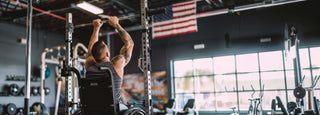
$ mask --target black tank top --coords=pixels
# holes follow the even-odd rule
[[[99,70],[99,67],[110,67],[108,68],[112,71],[111,72],[113,79],[113,83],[115,87],[114,88],[115,92],[114,90],[115,95],[114,93],[115,97],[114,98],[116,99],[116,103],[120,103],[121,101],[121,92],[122,80],[121,78],[117,73],[112,63],[110,62],[104,62],[106,63],[96,64],[90,65],[86,70],[86,72],[101,72],[101,70]]]

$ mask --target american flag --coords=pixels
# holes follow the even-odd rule
[[[196,11],[196,2],[194,1],[190,1],[188,2],[180,3],[162,7],[159,8],[163,8],[167,9],[165,14],[154,15],[153,18],[153,37],[154,39],[166,37],[176,35],[184,34],[188,33],[197,32],[197,28]]]

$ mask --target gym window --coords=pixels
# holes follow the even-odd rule
[[[295,101],[295,97],[293,95],[293,90],[295,87],[293,65],[293,60],[289,58],[286,59],[284,55],[284,51],[272,51],[268,52],[261,52],[246,54],[233,55],[217,57],[200,58],[184,60],[172,60],[172,70],[173,92],[176,102],[176,109],[182,109],[189,98],[195,98],[195,109],[202,111],[231,111],[230,107],[237,107],[239,110],[244,112],[248,110],[250,103],[248,100],[253,92],[251,85],[256,91],[253,97],[258,97],[260,92],[260,91],[264,85],[264,93],[262,101],[263,106],[263,110],[271,110],[271,100],[278,96],[280,96],[286,107],[286,102],[291,101]],[[306,48],[300,49],[300,58],[303,76],[306,76],[303,85],[306,87],[310,87],[313,81],[312,76],[320,75],[320,47],[313,47],[311,48]],[[315,96],[320,97],[320,85],[316,85],[314,93]]]

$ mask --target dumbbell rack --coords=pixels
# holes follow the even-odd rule
[[[12,84],[7,84],[3,85],[2,89],[4,90],[1,93],[0,91],[0,96],[6,96],[6,97],[10,96],[14,96],[18,97],[21,96],[25,96],[25,86],[19,87],[20,86],[14,83]],[[31,92],[32,96],[40,96],[40,86],[31,86]],[[45,90],[45,95],[48,95],[50,93],[50,89],[46,87]]]

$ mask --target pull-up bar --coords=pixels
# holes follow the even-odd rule
[[[147,15],[161,14],[166,12],[166,10],[162,8],[163,9],[148,9],[147,13],[149,14]],[[139,14],[125,16],[119,17],[118,16],[119,21],[128,19],[133,18],[140,17],[141,14],[137,13]],[[104,19],[100,22],[103,23],[107,23],[109,18],[112,16],[104,15],[97,15],[102,19]],[[75,25],[74,28],[78,28],[88,26],[93,25],[93,23],[87,23],[83,24]]]

